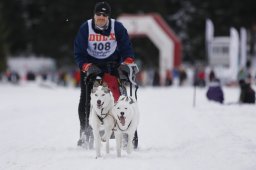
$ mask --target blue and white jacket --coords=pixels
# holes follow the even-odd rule
[[[83,64],[87,63],[102,64],[106,63],[111,62],[121,63],[128,57],[134,58],[134,51],[133,53],[131,42],[128,35],[126,28],[119,22],[113,19],[109,19],[109,25],[107,30],[99,30],[95,28],[94,20],[90,19],[92,20],[88,20],[82,24],[78,32],[74,42],[74,55],[76,63],[81,70]]]

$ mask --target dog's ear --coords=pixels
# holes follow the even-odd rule
[[[131,102],[130,100],[129,104],[131,104],[135,103],[133,99],[130,97]]]
[[[102,86],[104,87],[108,87],[107,83],[105,82],[103,82]]]
[[[93,87],[93,90],[92,88],[91,93],[95,93],[97,89],[96,88],[98,87]]]
[[[129,99],[129,98],[127,95],[126,100],[127,103]]]
[[[110,89],[108,87],[104,87],[102,88],[105,93],[110,93]]]
[[[108,87],[107,83],[103,82],[103,85],[102,83],[103,88],[101,89],[103,89],[105,93],[110,93],[110,89]]]
[[[96,87],[100,86],[99,82],[97,81],[95,81],[93,87]]]
[[[97,87],[101,86],[100,85],[98,81],[95,81],[93,85],[93,87],[91,93],[95,93],[97,89]]]

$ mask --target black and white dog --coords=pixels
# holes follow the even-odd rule
[[[117,156],[119,157],[121,156],[122,138],[123,134],[127,134],[128,136],[127,153],[129,154],[132,152],[133,146],[132,142],[134,135],[139,123],[139,112],[136,100],[129,96],[122,96],[124,95],[120,96],[117,102],[114,106],[112,110],[113,115],[116,121],[116,128],[115,132],[116,144]]]
[[[101,141],[106,142],[106,153],[109,153],[109,140],[112,133],[113,127],[114,129],[115,123],[114,118],[111,112],[114,105],[114,99],[112,93],[107,86],[107,84],[103,83],[103,85],[99,85],[99,83],[95,82],[93,88],[91,92],[91,108],[90,113],[89,122],[93,130],[93,133],[96,151],[96,158],[101,156]],[[100,130],[103,125],[104,130],[104,134],[101,138],[100,134]]]

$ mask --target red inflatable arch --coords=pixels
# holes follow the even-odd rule
[[[173,69],[174,67],[178,67],[181,63],[181,42],[161,16],[157,14],[147,14],[145,15],[122,15],[116,20],[119,20],[126,28],[130,36],[139,36],[144,35],[148,37],[155,45],[159,50],[159,70],[161,78],[161,82],[163,85],[166,75],[166,71],[169,70]]]

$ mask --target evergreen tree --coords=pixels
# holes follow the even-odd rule
[[[74,64],[73,57],[73,42],[80,25],[86,20],[93,16],[93,10],[95,3],[99,0],[89,0],[91,1],[79,0],[74,1],[66,0],[39,0],[35,1],[31,0],[1,0],[0,5],[0,54],[2,62],[2,56],[20,54],[20,53],[42,55],[52,57],[60,64]],[[108,2],[112,5],[112,17],[116,17],[124,13],[137,14],[150,13],[155,12],[160,14],[167,22],[182,41],[183,47],[183,60],[193,61],[198,59],[205,60],[205,44],[204,39],[205,25],[205,21],[208,17],[213,20],[215,27],[215,35],[229,35],[229,28],[232,26],[238,29],[243,26],[250,31],[252,25],[255,25],[256,21],[254,17],[256,13],[255,7],[256,1],[246,0],[241,1],[237,0],[230,1],[224,0],[205,1],[193,0],[139,0],[112,0]],[[156,55],[155,47],[150,49],[151,43],[144,43],[147,39],[137,41],[136,43],[138,51],[142,51],[146,49],[148,55]]]

